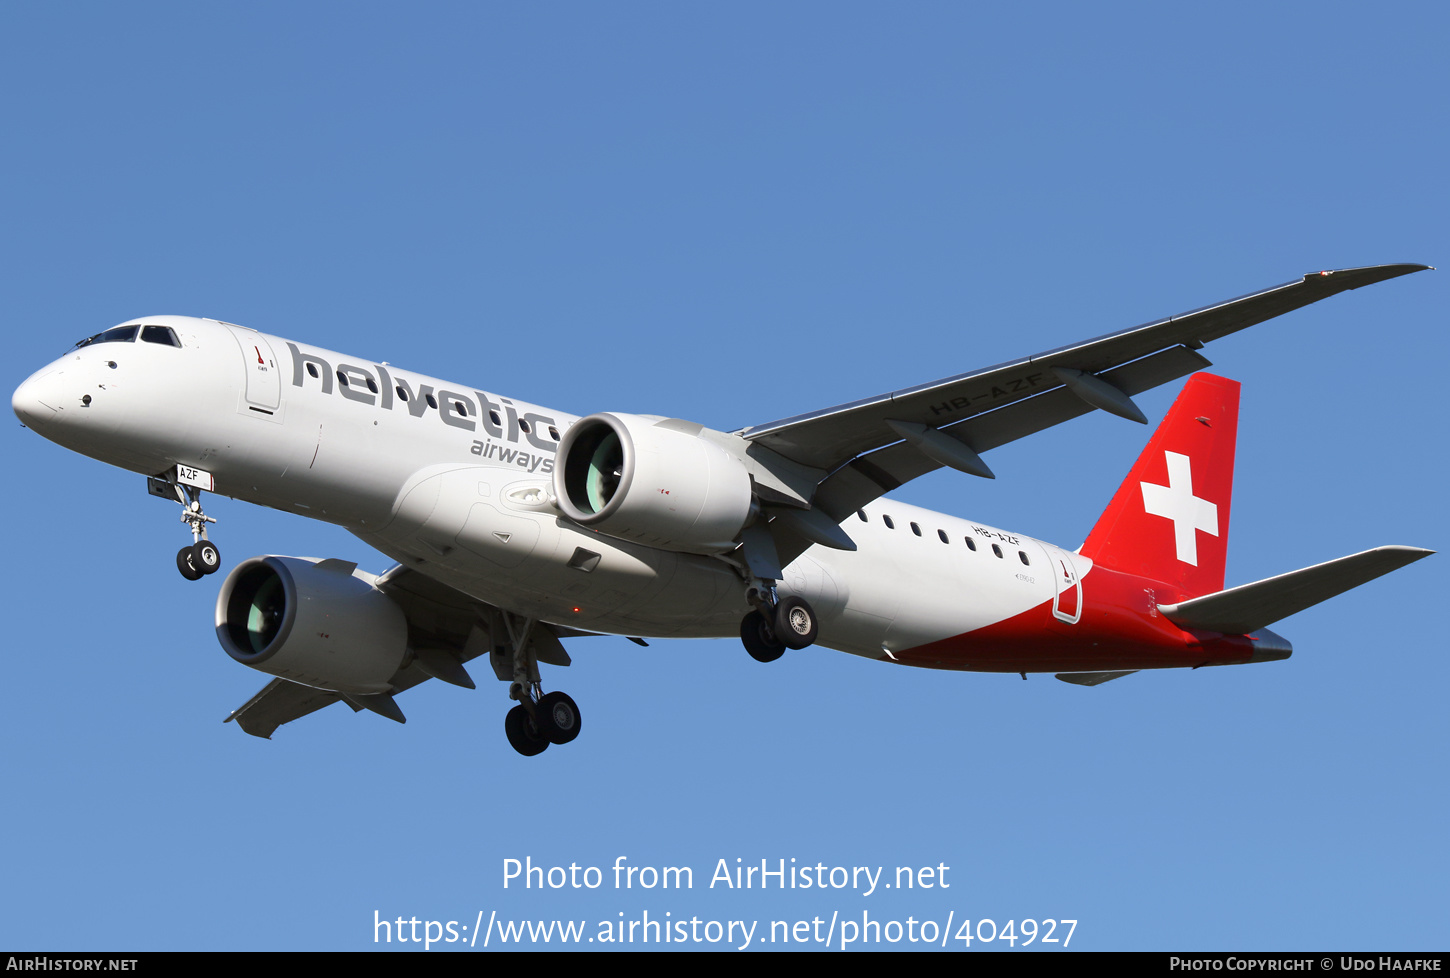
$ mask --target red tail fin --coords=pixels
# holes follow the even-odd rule
[[[1080,552],[1103,566],[1176,586],[1190,597],[1223,590],[1232,487],[1240,383],[1201,372],[1191,377],[1083,545]]]

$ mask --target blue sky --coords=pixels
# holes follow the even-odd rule
[[[772,420],[1049,348],[1330,268],[1401,261],[1446,265],[1446,12],[1436,4],[1116,5],[816,4],[292,4],[6,5],[0,12],[0,248],[11,388],[82,336],[138,315],[176,313],[220,318],[582,414],[608,409],[672,415],[727,429]],[[50,949],[372,949],[374,918],[474,919],[617,919],[812,920],[1078,919],[1073,949],[1444,949],[1446,928],[1444,559],[1436,556],[1281,624],[1297,653],[1282,664],[1134,676],[1093,690],[1034,678],[901,670],[816,648],[761,667],[734,642],[572,641],[573,667],[545,676],[580,702],[585,730],[576,744],[524,760],[503,740],[504,686],[421,688],[401,697],[408,725],[330,709],[258,741],[219,721],[264,683],[217,647],[210,620],[219,578],[185,583],[171,560],[186,531],[138,477],[66,452],[12,422],[5,437],[7,677],[0,826],[11,843],[0,900],[0,945]],[[1218,371],[1244,383],[1228,579],[1239,584],[1384,543],[1445,548],[1445,272],[1428,272],[1337,297],[1206,347]],[[1076,548],[1147,439],[1141,427],[1099,414],[991,453],[995,483],[942,472],[901,489],[896,497]],[[209,506],[226,566],[260,552],[343,557],[380,572],[388,562],[341,530],[224,499]],[[854,867],[951,866],[946,890],[729,891],[707,885],[718,860]],[[608,868],[622,855],[633,866],[691,866],[691,891],[504,889],[504,859]],[[1140,398],[1155,423],[1178,388]]]

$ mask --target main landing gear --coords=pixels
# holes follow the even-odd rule
[[[741,624],[741,640],[750,656],[760,662],[769,662],[780,658],[787,649],[803,649],[813,644],[818,636],[818,619],[812,607],[805,599],[795,596],[779,598],[773,586],[751,587],[747,593],[747,598],[756,608],[744,617]]]
[[[497,674],[503,679],[511,671],[509,697],[518,702],[505,716],[505,732],[510,745],[523,756],[534,756],[543,752],[551,744],[561,745],[573,741],[579,734],[582,724],[579,708],[566,693],[555,691],[543,694],[538,666],[540,642],[546,641],[543,634],[535,634],[536,620],[523,618],[501,611],[498,617],[505,642],[496,644],[491,657]],[[548,661],[563,653],[561,645]],[[550,634],[553,644],[557,646],[557,639]],[[553,664],[567,665],[567,655],[564,661]]]
[[[581,727],[579,708],[567,694],[556,691],[537,697],[530,696],[508,711],[505,718],[505,733],[512,747],[524,756],[535,756],[552,744],[566,744],[577,737]]]

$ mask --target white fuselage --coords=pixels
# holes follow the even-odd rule
[[[725,559],[646,547],[593,532],[562,517],[552,500],[557,440],[578,417],[480,390],[209,320],[151,316],[133,322],[168,326],[179,336],[181,348],[138,340],[85,345],[39,371],[14,394],[15,411],[38,433],[76,451],[151,476],[181,464],[213,473],[217,493],[339,524],[395,560],[493,606],[582,630],[657,637],[734,637],[748,608],[741,576]],[[1062,585],[1052,568],[1061,561],[1080,582],[1091,562],[1042,542],[883,499],[842,524],[859,549],[853,552],[813,547],[786,567],[780,591],[809,599],[820,619],[819,645],[874,658],[973,631],[1052,602]]]

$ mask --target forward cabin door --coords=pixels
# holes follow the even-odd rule
[[[281,373],[270,345],[262,334],[247,328],[223,323],[236,341],[240,349],[245,367],[245,394],[246,406],[242,413],[252,412],[266,416],[275,414],[280,405]]]

